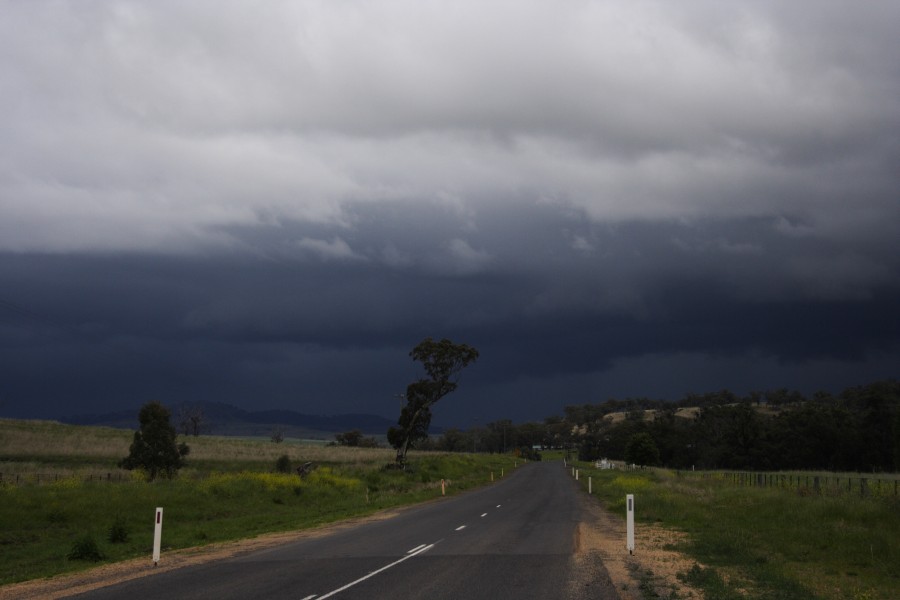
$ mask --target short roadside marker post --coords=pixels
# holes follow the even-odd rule
[[[160,558],[161,535],[163,508],[157,506],[155,516],[155,524],[153,548],[153,560],[154,566],[158,565]]]
[[[442,496],[446,495],[445,494],[445,481],[443,478],[441,481]]]
[[[626,495],[627,511],[627,517],[626,521],[627,531],[627,549],[632,556],[635,548],[634,529],[634,495],[631,494]]]
[[[592,478],[593,477],[589,476],[588,485],[588,490],[590,496],[592,493]]]

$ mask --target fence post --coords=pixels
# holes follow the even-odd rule
[[[862,497],[866,497],[868,494],[868,482],[867,478],[860,478],[860,493]]]
[[[820,481],[820,480],[819,476],[815,476],[814,479],[814,489],[817,494],[821,494]]]

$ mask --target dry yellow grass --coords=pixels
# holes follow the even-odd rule
[[[51,421],[0,419],[0,455],[9,458],[21,457],[30,458],[64,456],[74,456],[100,458],[121,457],[127,455],[133,434],[131,431],[101,427],[89,427],[66,425]]]
[[[128,454],[134,431],[103,427],[67,425],[50,421],[0,419],[0,453],[6,460],[3,470],[7,475],[17,473],[51,473],[63,476],[72,476],[92,472],[116,470],[112,466]],[[280,456],[286,455],[295,463],[301,462],[359,464],[378,462],[387,463],[393,461],[394,451],[388,448],[368,448],[333,446],[287,440],[281,443],[222,436],[179,437],[177,440],[186,442],[190,448],[187,470],[191,470],[190,463],[213,461],[240,463],[257,463],[273,465]],[[59,459],[69,462],[74,457],[79,458],[79,466],[70,468],[62,464],[49,465]]]
[[[303,460],[317,462],[334,462],[347,463],[381,461],[389,461],[393,459],[393,450],[382,448],[366,448],[322,445],[287,441],[280,443],[274,443],[217,436],[201,436],[182,438],[191,448],[189,458],[197,460],[224,460],[274,462],[283,454],[296,461]]]

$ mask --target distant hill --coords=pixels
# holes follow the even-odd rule
[[[200,415],[200,434],[243,436],[269,436],[276,430],[281,431],[285,437],[313,439],[333,439],[334,434],[357,429],[368,435],[382,436],[396,421],[377,415],[366,414],[318,415],[309,415],[287,410],[248,411],[225,403],[200,402],[167,406],[172,414],[172,423],[182,434],[185,430],[182,423],[192,415]],[[65,416],[59,419],[63,423],[82,425],[97,425],[128,429],[138,429],[138,408],[99,414],[85,414]]]

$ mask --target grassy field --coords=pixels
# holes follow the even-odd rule
[[[381,468],[393,460],[392,450],[339,447],[203,436],[185,439],[191,447],[188,464],[174,480],[142,481],[138,475],[117,469],[116,463],[127,454],[132,433],[108,428],[69,426],[51,422],[0,420],[0,585],[86,568],[95,564],[151,555],[155,507],[164,507],[163,551],[314,526],[440,496],[442,478],[448,482],[448,495],[491,481],[491,473],[509,472],[515,465],[514,457],[411,453],[408,473]],[[275,473],[275,462],[285,454],[295,466],[311,460],[318,468],[302,481],[296,474]]]
[[[590,476],[594,495],[608,508],[625,518],[625,494],[635,494],[635,521],[659,525],[688,533],[688,540],[676,549],[697,560],[699,566],[684,574],[687,581],[706,591],[708,599],[736,600],[746,598],[786,599],[894,600],[900,596],[900,497],[887,493],[862,498],[858,494],[830,493],[815,494],[805,489],[784,489],[776,487],[740,487],[723,478],[694,473],[680,473],[659,469],[641,471],[597,470],[584,463],[576,463],[581,485],[586,488]]]
[[[188,464],[175,480],[146,483],[115,466],[127,453],[132,433],[123,430],[62,425],[48,422],[0,420],[0,585],[85,568],[97,563],[85,558],[94,548],[106,562],[151,555],[155,506],[165,507],[164,551],[318,525],[439,496],[441,478],[449,480],[448,494],[489,482],[491,473],[513,469],[513,457],[413,453],[411,472],[383,471],[394,455],[391,450],[333,447],[289,441],[278,444],[267,441],[205,436],[185,440],[192,446]],[[576,463],[581,472],[580,482],[585,488],[590,475],[594,494],[610,510],[625,516],[625,493],[635,494],[637,519],[688,533],[688,540],[676,548],[702,564],[682,576],[707,592],[707,598],[727,600],[740,598],[889,600],[900,596],[900,498],[888,492],[867,497],[823,489],[821,496],[804,489],[741,487],[722,477],[666,471],[599,471],[584,463]],[[295,466],[311,460],[319,467],[308,479],[274,472],[275,461],[286,454]],[[544,460],[563,458],[548,451]]]

